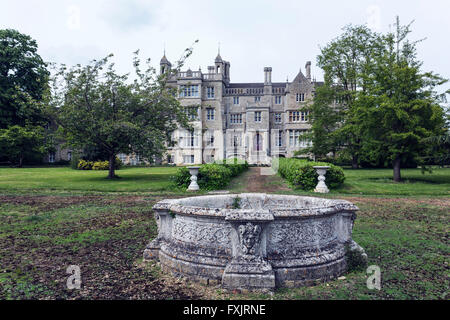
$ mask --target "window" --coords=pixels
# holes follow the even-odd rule
[[[281,147],[282,145],[282,132],[280,129],[277,134],[276,141],[276,146]]]
[[[261,121],[262,115],[261,117],[262,112],[260,111],[256,111],[255,114],[255,122],[261,122]]]
[[[205,159],[206,161],[204,162],[209,163],[214,163],[214,159],[215,159],[213,154],[209,155],[205,155]]]
[[[297,102],[301,102],[305,101],[305,94],[303,93],[297,93],[296,96],[296,100]]]
[[[198,144],[198,140],[193,130],[192,131],[188,131],[186,132],[185,141],[185,147],[196,147]]]
[[[240,147],[241,145],[241,141],[240,136],[236,135],[233,136],[232,145],[234,147]]]
[[[233,124],[242,123],[242,114],[240,113],[238,114],[231,114],[230,117],[230,122]]]
[[[308,112],[306,112],[302,111],[301,114],[301,122],[307,122],[308,120]]]
[[[196,161],[194,161],[195,159],[194,155],[184,155],[183,157],[184,163],[188,164],[192,164]]]
[[[118,156],[122,163],[126,163],[127,157],[125,154],[119,154]]]
[[[239,103],[239,97],[233,97],[233,103],[234,105],[238,105]]]
[[[207,98],[209,99],[213,99],[215,96],[214,87],[207,87]]]
[[[197,120],[198,118],[198,107],[185,107],[185,112],[189,120]]]
[[[185,86],[187,85],[184,85],[180,86],[180,97],[199,97],[199,85],[191,85]]]
[[[298,111],[290,111],[289,114],[289,122],[299,122],[300,120],[300,112]]]
[[[140,159],[139,155],[134,155],[136,156],[131,157],[130,162],[131,165],[139,165],[140,161]]]
[[[168,155],[167,160],[168,164],[173,164],[174,162],[174,157],[172,155]]]
[[[290,146],[299,147],[304,147],[311,146],[311,141],[308,141],[304,139],[301,139],[301,135],[306,131],[304,130],[289,130],[289,144]]]
[[[260,102],[261,98],[260,96],[255,96],[255,102]]]
[[[275,113],[275,123],[281,123],[282,121],[282,117],[281,113]]]
[[[215,118],[215,109],[213,108],[207,108],[207,120],[214,120]]]
[[[68,151],[67,154],[67,159],[70,161],[72,158],[72,151]]]
[[[208,132],[206,136],[206,145],[209,147],[213,147],[214,145],[214,133],[212,132]]]
[[[281,101],[282,97],[280,96],[275,96],[275,104],[281,104]]]
[[[51,153],[49,153],[48,158],[48,162],[50,163],[54,163],[55,161],[55,153],[53,152]]]

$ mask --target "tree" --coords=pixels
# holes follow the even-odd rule
[[[29,158],[42,157],[47,152],[49,147],[45,144],[44,131],[41,127],[29,127],[25,128],[17,125],[9,127],[8,129],[0,129],[0,154],[7,155],[8,159],[19,167],[22,167],[25,159]]]
[[[87,66],[76,66],[68,70],[65,66],[61,67],[53,82],[54,104],[60,129],[68,144],[80,151],[86,146],[98,146],[109,154],[109,171],[108,178],[115,178],[114,160],[118,153],[136,153],[153,163],[154,157],[161,156],[165,150],[169,132],[174,130],[179,126],[189,127],[188,121],[183,109],[176,98],[176,89],[170,88],[167,81],[173,74],[177,73],[185,60],[192,52],[192,48],[188,48],[175,69],[158,76],[147,59],[146,70],[140,70],[141,63],[137,52],[133,62],[137,78],[133,81],[129,81],[129,75],[119,75],[114,69],[114,64],[110,62],[112,54],[98,61],[94,60]]]
[[[42,124],[45,120],[45,116],[43,110],[43,98],[48,90],[48,83],[49,73],[44,62],[37,52],[37,42],[27,35],[22,34],[15,30],[9,29],[0,30],[0,129],[15,125],[21,126]]]
[[[312,153],[317,158],[325,158],[329,152],[335,154],[338,148],[338,141],[335,133],[338,128],[339,124],[342,119],[341,114],[333,105],[336,98],[335,91],[332,87],[325,85],[317,88],[315,95],[314,102],[307,107],[310,114],[309,121],[311,125],[311,131],[303,136],[304,138],[313,142],[311,146],[301,150],[297,154],[307,154]]]
[[[340,150],[348,153],[352,159],[352,167],[357,168],[363,142],[361,135],[360,117],[359,110],[363,105],[358,104],[357,97],[361,93],[365,94],[367,87],[367,75],[373,67],[374,52],[378,49],[377,35],[365,26],[350,26],[344,27],[344,33],[321,49],[321,54],[317,57],[318,66],[324,70],[324,86],[317,90],[314,102],[311,107],[312,135],[313,142],[318,144],[314,151],[321,155]],[[326,128],[322,127],[326,124]]]
[[[390,32],[379,39],[383,49],[375,57],[376,61],[374,70],[368,80],[369,85],[368,90],[376,102],[370,105],[363,124],[371,140],[382,147],[382,151],[392,163],[393,169],[393,179],[397,182],[401,181],[401,164],[407,158],[418,159],[427,149],[427,145],[420,142],[428,137],[444,135],[446,130],[443,110],[439,103],[442,97],[434,89],[439,85],[445,84],[446,80],[435,74],[421,71],[422,62],[417,59],[416,52],[416,42],[411,42],[406,38],[410,32],[410,24],[402,27],[397,16],[396,32]]]

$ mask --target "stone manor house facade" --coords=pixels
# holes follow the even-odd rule
[[[300,71],[292,82],[272,82],[272,67],[264,67],[264,81],[252,83],[231,83],[230,78],[230,63],[222,59],[219,52],[213,66],[209,66],[207,72],[189,70],[180,72],[169,79],[169,85],[178,89],[180,102],[185,108],[194,129],[188,130],[181,128],[172,133],[172,139],[175,143],[174,147],[169,148],[166,161],[171,164],[182,165],[202,164],[225,159],[236,158],[248,161],[248,164],[269,165],[274,157],[292,157],[295,151],[308,146],[310,142],[301,139],[302,134],[309,130],[308,113],[304,109],[314,96],[316,87],[322,84],[311,79],[311,62],[306,62],[305,75]],[[165,55],[160,62],[160,73],[166,72],[172,67]]]

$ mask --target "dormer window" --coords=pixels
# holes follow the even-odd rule
[[[297,102],[301,102],[305,101],[305,94],[303,93],[297,93],[296,96],[296,100]]]

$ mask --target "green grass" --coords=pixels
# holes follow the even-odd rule
[[[335,280],[308,288],[279,289],[273,295],[228,293],[216,288],[178,281],[163,274],[156,264],[142,264],[142,253],[148,241],[156,236],[157,229],[151,208],[156,201],[188,193],[173,190],[169,178],[177,168],[126,168],[117,172],[122,179],[108,180],[104,171],[80,171],[62,167],[47,168],[0,168],[0,299],[253,299],[448,299],[449,282],[448,271],[450,261],[449,216],[450,169],[437,169],[431,174],[422,175],[419,169],[409,169],[401,171],[406,182],[392,183],[392,170],[344,170],[347,178],[343,187],[323,196],[348,199],[360,207],[353,231],[353,238],[368,252],[369,264],[380,266],[382,275],[382,287],[380,291],[366,289],[366,270],[349,272],[344,280]],[[275,190],[280,193],[318,195],[297,190],[289,190],[282,179],[276,175],[264,180],[264,192]],[[82,290],[68,290],[65,284],[67,279],[66,268],[70,265],[79,265],[82,273]],[[245,173],[230,183],[231,191],[246,192],[249,174]]]
[[[172,167],[156,167],[124,168],[115,172],[121,178],[112,180],[106,178],[108,173],[105,171],[91,171],[73,170],[68,167],[45,167],[43,168],[0,168],[0,190],[8,191],[23,190],[54,190],[116,192],[157,191],[170,191],[171,187],[170,176],[174,174],[177,169]]]
[[[0,191],[7,192],[65,191],[90,192],[148,192],[171,193],[184,193],[184,190],[175,190],[169,178],[176,172],[177,168],[173,167],[147,167],[133,168],[127,167],[116,172],[121,178],[114,181],[106,178],[107,174],[105,171],[89,171],[73,170],[67,167],[45,167],[41,168],[0,168]],[[439,168],[430,173],[422,174],[420,169],[403,169],[402,174],[404,181],[400,183],[392,182],[392,169],[371,169],[345,170],[346,181],[340,189],[331,190],[331,195],[346,194],[362,195],[405,196],[441,196],[450,195],[450,168]],[[229,189],[233,191],[245,190],[246,185],[241,183],[246,178],[245,174],[231,181]],[[283,184],[283,180],[277,177],[268,179],[273,186]],[[300,190],[293,190],[293,194],[313,194]],[[266,187],[270,192],[270,184]]]
[[[277,290],[273,295],[252,293],[240,294],[226,292],[220,289],[200,285],[190,282],[180,282],[173,278],[167,278],[155,264],[142,264],[142,253],[147,243],[157,235],[157,227],[150,207],[162,197],[124,195],[119,193],[105,195],[85,196],[25,196],[17,195],[1,196],[0,207],[0,299],[199,299],[407,299],[446,299],[449,287],[448,268],[450,261],[450,249],[448,237],[448,198],[435,198],[426,200],[413,198],[391,199],[365,197],[352,201],[360,208],[353,232],[353,237],[367,252],[370,265],[380,266],[382,279],[381,290],[370,290],[366,287],[367,275],[364,270],[347,273],[344,280],[334,280],[309,287]],[[80,265],[82,280],[82,290],[68,290],[65,285],[67,279],[66,268],[71,265]]]
[[[341,194],[383,195],[398,195],[413,196],[417,195],[428,196],[435,196],[450,195],[450,168],[437,168],[431,173],[422,173],[420,169],[404,169],[401,171],[403,181],[399,183],[392,181],[393,174],[391,169],[355,169],[357,170],[348,169],[344,170],[346,178],[345,182],[341,188],[332,191],[332,193]]]

